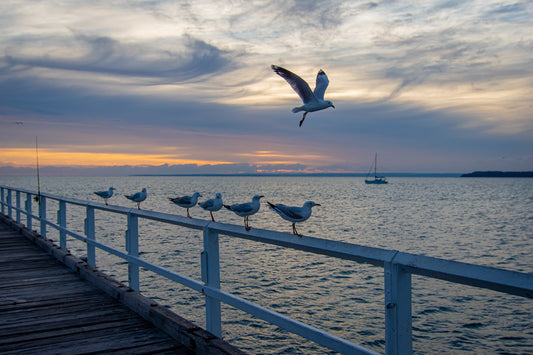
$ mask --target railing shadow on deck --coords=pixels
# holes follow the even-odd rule
[[[333,350],[347,354],[374,354],[374,351],[245,300],[220,289],[219,234],[303,251],[356,262],[370,264],[384,269],[385,311],[385,337],[387,354],[412,354],[411,275],[419,275],[465,285],[498,291],[508,294],[533,299],[533,274],[511,271],[390,250],[312,237],[299,238],[291,234],[266,230],[256,229],[247,232],[240,226],[195,219],[163,213],[102,204],[41,193],[38,216],[32,210],[32,198],[38,194],[34,191],[0,186],[1,212],[12,218],[14,212],[16,221],[20,223],[23,214],[26,218],[26,225],[30,230],[34,219],[40,222],[40,234],[46,239],[47,227],[52,227],[59,231],[60,247],[66,251],[68,235],[87,244],[87,263],[92,267],[96,267],[95,249],[97,248],[127,261],[129,286],[139,292],[139,271],[141,267],[205,295],[206,329],[218,337],[222,336],[221,302],[234,307]],[[201,254],[201,280],[196,280],[151,263],[139,257],[138,218],[146,219],[203,231],[203,250]],[[95,210],[127,215],[126,251],[114,248],[95,240]],[[85,235],[81,235],[66,228],[67,203],[86,207]],[[47,219],[47,199],[58,201],[57,223]],[[21,208],[23,193],[25,197],[24,208]]]

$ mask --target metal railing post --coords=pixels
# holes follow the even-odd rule
[[[204,249],[202,253],[202,280],[205,284],[208,287],[220,289],[220,273],[219,250],[219,238],[218,234],[210,230],[208,226],[204,226],[203,231]],[[221,311],[221,305],[220,301],[210,296],[206,296],[206,326],[207,330],[217,337],[222,338]]]
[[[66,202],[61,200],[60,202],[59,200],[59,208],[57,214],[57,222],[59,226],[66,229]],[[59,233],[60,243],[60,248],[64,250],[68,249],[67,248],[66,233],[60,229]]]
[[[40,228],[40,233],[42,237],[46,239],[46,234],[47,227],[46,218],[46,197],[42,196],[40,196],[39,203],[39,208]]]
[[[412,354],[412,327],[411,292],[411,274],[403,270],[401,265],[391,262],[385,262],[384,268],[385,272],[385,324],[386,354],[391,355]]]
[[[8,213],[8,217],[11,218],[12,216],[12,194],[11,189],[8,189],[7,192],[6,200],[8,207],[7,211]]]
[[[128,228],[126,232],[126,247],[128,255],[138,257],[139,250],[138,249],[138,216],[130,213],[128,213],[127,218]],[[138,292],[140,288],[139,283],[139,267],[135,262],[128,261],[128,274],[129,284],[130,288]]]
[[[21,192],[17,190],[16,193],[16,219],[17,223],[20,223],[21,219],[21,210],[20,212],[21,204]]]
[[[90,206],[86,206],[86,217],[84,225],[85,233],[86,237],[91,240],[95,240],[95,216],[94,207]],[[96,267],[96,263],[95,246],[87,242],[87,261],[88,265],[94,268]]]
[[[4,187],[1,187],[0,190],[0,194],[1,210],[2,214],[6,213],[5,212],[4,199]]]
[[[26,227],[30,230],[32,230],[32,198],[30,193],[27,193],[26,196],[25,206],[26,214]]]

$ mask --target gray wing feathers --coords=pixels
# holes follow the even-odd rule
[[[317,75],[316,82],[316,84],[314,92],[314,96],[319,99],[322,100],[324,99],[324,95],[327,88],[329,84],[329,81],[327,76],[324,71],[320,70]]]
[[[281,204],[277,204],[274,208],[278,210],[282,213],[291,218],[296,219],[301,219],[304,217],[303,216],[295,211],[293,207],[292,209],[286,206]]]
[[[297,75],[284,68],[278,66],[272,65],[272,69],[279,75],[287,81],[293,89],[300,97],[304,104],[312,101],[316,101],[315,95],[311,90],[307,82]]]

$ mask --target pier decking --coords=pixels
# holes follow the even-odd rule
[[[0,215],[0,353],[19,354],[69,354],[100,353],[129,354],[234,354],[242,353],[209,333],[115,281],[96,271],[87,269],[85,263],[50,244],[48,253],[21,233],[21,226]],[[124,305],[129,301],[140,314],[154,320],[159,326],[171,330],[165,332]],[[70,262],[69,268],[52,255],[60,253]],[[95,286],[94,281],[104,288],[106,292]],[[33,233],[25,229],[25,234]],[[40,240],[40,244],[49,242]]]

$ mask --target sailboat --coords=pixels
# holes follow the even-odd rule
[[[372,168],[371,166],[371,168],[365,179],[365,183],[368,184],[387,184],[388,182],[385,177],[377,175],[377,154],[376,152],[373,166],[374,170],[374,179],[369,179],[369,175],[371,174]]]

